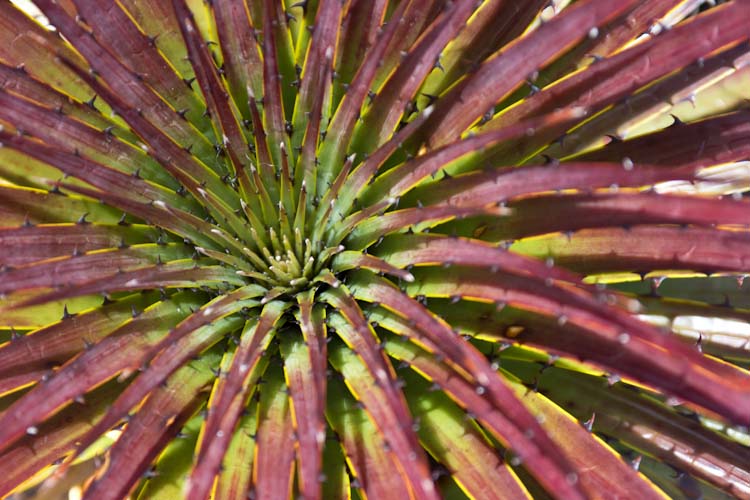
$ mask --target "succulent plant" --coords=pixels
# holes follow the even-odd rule
[[[117,0],[34,0],[43,18],[34,19],[7,0],[0,4],[0,496],[49,498],[74,486],[88,499],[395,498],[750,498],[750,335],[746,328],[750,249],[747,159],[750,154],[750,114],[747,109],[750,1],[736,0],[713,6],[698,0],[453,0]]]

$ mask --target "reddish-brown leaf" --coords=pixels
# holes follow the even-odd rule
[[[153,461],[170,441],[179,433],[183,426],[203,402],[206,396],[199,391],[209,382],[212,374],[209,369],[204,368],[202,373],[193,367],[187,366],[175,373],[167,382],[165,387],[155,390],[128,422],[125,429],[108,451],[106,466],[99,476],[85,489],[84,498],[91,500],[115,500],[126,498],[143,474],[147,472]]]
[[[151,348],[148,354],[149,363],[142,376],[137,377],[122,393],[110,407],[100,422],[80,439],[79,452],[83,451],[101,435],[113,426],[135,405],[193,356],[201,352],[214,343],[224,335],[234,330],[243,322],[233,314],[245,307],[256,307],[259,301],[253,299],[264,293],[256,287],[250,286],[238,289],[230,294],[220,296],[206,304],[177,325],[166,337]]]
[[[579,1],[525,37],[520,38],[485,61],[476,71],[453,87],[437,101],[432,120],[420,134],[420,139],[432,148],[443,145],[454,140],[472,124],[523,82],[525,78],[565,50],[586,37],[590,29],[598,26],[618,16],[637,2],[629,0]]]
[[[471,2],[448,3],[447,6],[437,19],[430,24],[414,45],[410,47],[407,54],[403,54],[400,62],[371,102],[360,126],[359,135],[354,136],[352,148],[358,152],[369,153],[390,137],[404,114],[404,110],[408,102],[413,99],[424,79],[435,66],[437,58],[448,42],[452,40],[465,26],[467,21],[478,6]]]
[[[395,266],[380,258],[372,255],[354,251],[345,251],[336,255],[331,264],[331,270],[335,273],[352,269],[356,269],[365,268],[376,272],[390,275],[408,281],[413,281],[414,277],[407,271]]]
[[[577,336],[551,335],[553,342],[565,342],[565,351],[592,360],[600,360],[613,370],[713,411],[737,423],[749,422],[750,416],[750,377],[741,369],[705,356],[692,347],[635,318],[623,309],[605,305],[606,297],[597,298],[580,289],[574,290],[523,277],[502,274],[497,276],[468,269],[451,269],[430,273],[421,273],[413,292],[430,297],[459,297],[510,306],[534,313],[557,323],[558,328],[572,326],[580,331]]]
[[[249,118],[248,99],[249,95],[262,95],[262,65],[258,48],[253,31],[253,27],[245,7],[245,2],[236,0],[212,2],[211,6],[217,26],[217,32],[223,58],[225,73],[230,90],[236,104],[243,117]],[[248,86],[252,92],[248,94]]]
[[[96,281],[100,279],[149,267],[150,268],[161,259],[165,262],[188,259],[192,252],[181,245],[170,244],[166,245],[145,244],[134,247],[91,252],[77,256],[65,256],[20,267],[4,272],[3,282],[0,286],[0,295],[16,291],[43,288],[73,287]]]
[[[340,446],[342,454],[345,454],[349,473],[353,478],[345,483],[346,490],[338,494],[337,498],[347,499],[351,498],[350,487],[355,489],[370,498],[410,498],[411,493],[398,468],[397,461],[369,417],[351,396],[349,391],[342,381],[335,378],[329,381],[330,389],[327,404],[326,416],[340,444],[329,441],[328,446]]]
[[[388,6],[387,0],[352,0],[345,11],[339,30],[340,34],[340,45],[349,49],[336,51],[335,70],[340,76],[342,83],[350,84],[360,66],[366,59],[365,55],[372,45],[376,42],[378,34]],[[333,105],[338,105],[344,89],[339,88],[334,97]]]
[[[537,94],[488,123],[485,128],[503,127],[522,119],[546,113],[563,106],[583,106],[595,112],[632,94],[638,89],[671,72],[693,63],[697,59],[707,56],[718,49],[748,38],[742,20],[750,15],[750,6],[744,2],[734,2],[708,12],[661,34],[649,41],[636,45],[584,70]],[[507,158],[512,162],[518,162],[541,146],[554,140],[571,127],[570,123],[537,135],[523,149],[514,144],[507,144],[495,153],[497,158]],[[692,43],[685,45],[685,39],[690,39]]]
[[[582,108],[567,108],[540,117],[511,124],[505,128],[461,139],[405,162],[378,176],[371,185],[367,187],[362,197],[363,203],[374,203],[388,198],[401,196],[419,183],[434,177],[454,162],[467,157],[481,157],[485,149],[519,137],[525,137],[571,119],[583,117],[586,113]],[[432,122],[428,119],[425,123]]]
[[[346,382],[357,398],[363,401],[366,411],[389,445],[401,467],[404,478],[417,498],[435,498],[436,493],[430,477],[430,472],[426,457],[421,451],[417,437],[411,426],[412,419],[402,393],[396,383],[394,370],[379,348],[375,334],[363,315],[355,300],[345,291],[334,289],[321,297],[337,309],[340,315],[332,316],[329,321],[335,326],[337,333],[352,351],[356,352],[369,375],[366,379],[361,375],[346,371],[343,372]]]
[[[317,192],[325,192],[326,183],[334,178],[343,162],[355,123],[385,54],[400,25],[406,25],[406,22],[394,22],[386,25],[380,32],[376,41],[369,50],[339,106],[331,119],[325,140],[321,146],[320,156],[322,160],[317,181]],[[409,7],[429,0],[420,0],[416,2],[402,2],[395,9],[392,15],[393,19],[401,19]]]
[[[98,43],[111,52],[131,71],[156,91],[173,108],[178,110],[187,109],[186,118],[195,124],[205,126],[207,120],[199,115],[203,105],[200,98],[185,85],[181,78],[165,59],[157,47],[155,41],[143,33],[117,2],[103,2],[96,0],[73,0],[83,21],[91,30]]]
[[[107,406],[114,400],[120,389],[120,384],[114,380],[88,394],[84,404],[73,404],[34,429],[37,433],[24,435],[14,446],[0,454],[0,463],[13,466],[4,468],[4,472],[0,477],[0,495],[6,496],[30,477],[51,464],[74,448],[76,439],[86,432],[105,411]]]
[[[158,239],[159,235],[157,230],[148,226],[133,226],[127,227],[112,225],[88,224],[57,224],[53,225],[28,226],[0,228],[0,245],[6,252],[0,256],[0,266],[16,267],[47,259],[70,256],[74,254],[154,242]]]
[[[420,333],[414,337],[421,342],[429,341],[436,353],[451,361],[459,369],[469,374],[475,387],[463,381],[469,392],[477,396],[481,402],[482,413],[488,412],[504,416],[497,429],[504,442],[511,445],[527,466],[547,489],[570,498],[584,498],[579,489],[567,479],[574,470],[567,459],[544,431],[534,417],[524,408],[510,389],[482,354],[473,346],[453,332],[448,325],[418,303],[384,280],[362,274],[351,287],[355,297],[372,302],[376,302],[387,309],[410,319],[414,325],[411,331]],[[462,402],[467,396],[461,395],[458,399]],[[480,388],[481,397],[477,392],[476,387]],[[454,377],[458,383],[459,377]]]
[[[567,196],[555,195],[536,197],[509,203],[511,213],[506,217],[482,221],[480,227],[482,238],[491,241],[515,239],[548,233],[573,231],[585,228],[606,227],[628,227],[638,224],[691,224],[704,226],[723,225],[745,226],[750,223],[750,203],[724,199],[689,196],[661,195],[639,192],[621,192],[616,194],[571,195]],[[466,231],[471,228],[466,224]]]
[[[750,463],[750,450],[720,434],[705,427],[691,415],[677,411],[624,383],[611,384],[603,377],[586,374],[548,365],[542,370],[539,365],[508,359],[503,361],[503,367],[521,378],[525,384],[531,384],[581,421],[592,420],[591,425],[594,432],[619,439],[631,447],[696,476],[716,486],[733,497],[745,499],[750,498],[750,472],[745,464]]]
[[[626,157],[635,163],[646,162],[657,165],[676,165],[700,167],[716,165],[745,159],[750,153],[750,111],[743,110],[722,116],[703,120],[687,124],[677,123],[664,130],[622,142],[611,142],[603,148],[585,154],[575,159],[583,161],[607,161],[622,162]]]
[[[524,240],[512,248],[517,251],[541,257],[552,257],[557,265],[585,273],[611,272],[618,271],[648,272],[654,270],[684,269],[702,272],[731,271],[746,272],[750,266],[750,234],[744,230],[737,231],[707,228],[644,225],[630,228],[615,228],[585,229],[568,236],[553,235],[535,240]],[[737,212],[740,219],[746,214]]]
[[[49,31],[22,12],[20,8],[11,2],[1,2],[0,7],[0,58],[5,64],[18,67],[35,78],[83,102],[91,98],[91,90],[59,61],[60,56],[79,62],[80,58],[55,32]]]
[[[608,140],[607,135],[621,138],[622,132],[628,133],[629,125],[640,123],[660,113],[664,113],[674,109],[684,102],[691,102],[697,94],[709,88],[719,80],[725,78],[731,81],[734,70],[740,70],[750,64],[750,55],[747,42],[705,58],[701,58],[679,71],[664,78],[622,101],[615,104],[586,122],[567,132],[562,139],[547,145],[540,154],[544,157],[562,158],[597,146]],[[534,157],[531,162],[542,161],[541,157]],[[662,151],[655,151],[660,156]]]
[[[119,373],[131,373],[139,368],[148,358],[150,350],[159,342],[170,325],[178,322],[187,312],[169,302],[162,302],[156,308],[133,319],[115,332],[90,348],[66,364],[50,378],[43,381],[20,399],[0,417],[0,449],[6,449],[25,434],[32,434],[37,425],[59,408],[71,403],[77,398]]]
[[[293,420],[298,443],[297,450],[297,465],[300,493],[311,499],[321,498],[320,476],[323,472],[322,465],[322,455],[326,434],[326,425],[324,416],[327,387],[326,379],[327,357],[327,348],[321,309],[313,310],[312,297],[308,294],[299,299],[300,306],[298,317],[303,341],[282,343],[282,352],[285,358],[285,370],[291,398]]]
[[[24,224],[59,223],[69,223],[76,222],[85,213],[87,221],[111,224],[117,224],[123,212],[106,206],[98,202],[60,195],[45,191],[14,186],[0,186],[0,226],[7,227],[19,226]]]
[[[87,347],[96,343],[127,321],[135,314],[139,314],[148,306],[157,301],[157,294],[151,293],[130,296],[99,308],[78,314],[27,334],[0,345],[0,394],[11,390],[27,382],[39,380],[43,375],[48,375],[51,368],[63,363]],[[200,302],[190,296],[180,297],[187,304],[193,303],[197,306]]]
[[[142,115],[144,120],[154,124],[163,133],[167,133],[184,146],[193,145],[195,151],[205,158],[213,158],[211,145],[205,137],[184,120],[144,82],[139,81],[137,75],[126,67],[121,60],[103,47],[54,0],[39,0],[34,2],[46,16],[86,60],[96,73],[104,78],[112,93],[124,102],[127,109],[134,113],[138,110]],[[79,68],[71,65],[70,69],[77,70],[78,75],[91,86],[92,80],[86,78]],[[104,98],[108,104],[113,105],[111,98]],[[102,88],[95,88],[97,94],[102,94]],[[139,126],[132,127],[140,134]],[[119,113],[128,121],[124,113]]]
[[[23,153],[35,159],[53,166],[64,174],[80,179],[101,190],[121,193],[125,198],[136,201],[147,201],[162,200],[179,207],[185,206],[185,202],[174,192],[143,180],[137,175],[129,175],[100,163],[85,159],[74,152],[70,153],[45,145],[39,141],[7,131],[0,130],[0,139],[3,145]],[[0,93],[0,106],[2,106],[2,93]]]
[[[412,235],[395,235],[388,238],[376,250],[390,264],[398,268],[416,266],[434,266],[455,265],[486,268],[513,274],[533,276],[538,279],[552,279],[575,283],[580,283],[580,276],[563,269],[553,267],[541,262],[478,240],[433,235],[416,234]]]
[[[458,207],[450,205],[436,205],[424,207],[410,208],[388,212],[384,214],[368,213],[370,211],[364,211],[354,214],[344,221],[344,229],[337,233],[346,237],[346,245],[351,248],[364,250],[382,237],[392,233],[397,233],[407,230],[414,226],[420,229],[437,225],[439,223],[480,215],[503,216],[511,212],[507,209],[501,208],[494,204],[489,204],[482,206]],[[376,204],[373,208],[379,208]]]
[[[476,14],[470,19],[466,26],[451,43],[451,48],[440,55],[440,62],[442,69],[440,75],[432,74],[422,89],[423,93],[435,96],[442,94],[449,86],[477,67],[482,61],[496,51],[522,34],[548,4],[548,0],[529,0],[522,2],[503,0],[488,0],[483,2]],[[434,76],[435,82],[431,81]]]
[[[284,302],[272,302],[266,304],[257,322],[249,323],[240,339],[240,344],[234,356],[226,378],[220,379],[212,397],[209,414],[204,425],[203,437],[194,468],[191,474],[189,500],[202,500],[208,497],[215,478],[219,471],[222,459],[230,443],[232,432],[239,418],[248,395],[256,389],[253,382],[257,375],[254,370],[269,344],[274,334],[274,329],[286,307]],[[263,419],[258,422],[259,427],[263,425]]]
[[[296,440],[290,404],[282,374],[280,370],[274,370],[269,379],[260,390],[261,396],[258,411],[258,429],[253,474],[253,481],[257,497],[270,499],[290,497],[294,480],[294,461]]]
[[[246,160],[243,155],[246,150],[246,141],[238,119],[238,112],[234,106],[229,93],[225,88],[214,62],[213,58],[201,37],[192,14],[184,0],[173,0],[172,4],[188,51],[188,56],[192,62],[196,78],[206,101],[207,112],[214,118],[217,135],[221,134],[221,143],[228,153],[234,173],[241,177],[248,178],[245,170]]]

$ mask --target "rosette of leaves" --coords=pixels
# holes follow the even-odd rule
[[[726,90],[747,74],[750,1],[736,0],[715,7],[696,0],[581,0],[573,2],[477,0],[213,0],[35,0],[48,25],[40,24],[6,1],[0,3],[0,324],[0,494],[35,491],[42,499],[78,483],[87,499],[147,498],[502,498],[750,498],[750,459],[744,427],[750,423],[749,337],[719,327],[699,334],[672,326],[676,317],[748,320],[745,275],[750,269],[750,207],[741,197],[748,184],[740,178],[723,179],[708,167],[737,164],[750,154],[750,114]],[[660,189],[669,180],[710,188],[669,194]]]

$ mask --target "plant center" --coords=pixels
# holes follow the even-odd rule
[[[282,214],[278,227],[272,226],[261,232],[254,227],[251,230],[255,244],[251,249],[248,245],[243,248],[245,259],[244,266],[236,272],[270,289],[283,293],[292,293],[304,289],[325,269],[333,256],[343,250],[343,246],[327,247],[315,230],[309,237],[303,228],[291,226]]]

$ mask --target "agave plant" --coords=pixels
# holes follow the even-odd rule
[[[49,498],[75,485],[87,499],[399,498],[750,498],[750,374],[750,335],[740,327],[750,318],[745,276],[750,270],[750,206],[741,196],[750,187],[741,162],[750,155],[750,115],[738,90],[748,83],[750,1],[734,0],[714,7],[699,0],[524,0],[213,0],[34,0],[43,18],[33,18],[8,1],[0,2],[0,492]]]

